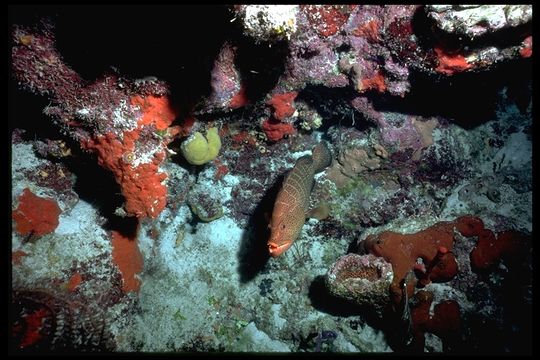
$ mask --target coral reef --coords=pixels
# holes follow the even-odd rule
[[[530,354],[532,350],[532,232],[533,226],[532,5],[306,5],[149,6],[145,7],[56,7],[10,6],[9,129],[11,133],[11,254],[10,353],[87,352],[354,352]]]
[[[167,175],[159,172],[158,166],[165,158],[165,147],[171,138],[167,129],[176,116],[165,96],[167,91],[163,83],[145,88],[156,90],[149,96],[139,89],[133,91],[115,76],[107,76],[88,86],[70,66],[65,63],[55,48],[55,39],[52,25],[44,21],[38,29],[16,27],[12,33],[14,45],[11,52],[13,72],[21,84],[36,93],[46,95],[51,99],[53,105],[47,107],[45,113],[54,118],[55,123],[80,144],[81,148],[94,152],[97,156],[99,164],[113,173],[126,200],[123,210],[129,215],[140,217],[156,217],[165,206],[166,188],[162,183]],[[164,132],[163,138],[157,135],[158,130]]]

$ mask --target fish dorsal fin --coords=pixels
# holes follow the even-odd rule
[[[331,165],[332,161],[332,153],[328,146],[328,145],[325,141],[321,141],[320,143],[315,146],[312,152],[314,167],[314,172],[317,173],[323,171],[327,167]]]

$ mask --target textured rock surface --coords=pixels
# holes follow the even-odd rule
[[[445,32],[465,35],[472,38],[497,31],[505,28],[516,27],[528,23],[532,20],[532,5],[427,5],[426,8],[428,16],[434,19],[438,27]]]

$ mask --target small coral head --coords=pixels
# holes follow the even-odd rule
[[[182,143],[181,148],[182,153],[188,162],[194,165],[201,165],[213,160],[218,156],[221,146],[221,140],[219,136],[218,129],[214,127],[214,128],[209,128],[205,138],[200,132],[196,132]]]
[[[287,249],[291,247],[292,243],[287,243],[279,245],[276,244],[272,242],[268,242],[268,248],[270,256],[275,257],[279,256],[284,253]]]

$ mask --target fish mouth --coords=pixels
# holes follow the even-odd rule
[[[281,244],[283,245],[278,245],[274,243],[268,243],[268,248],[270,256],[275,257],[279,256],[280,255],[286,251],[292,244],[291,243]]]

